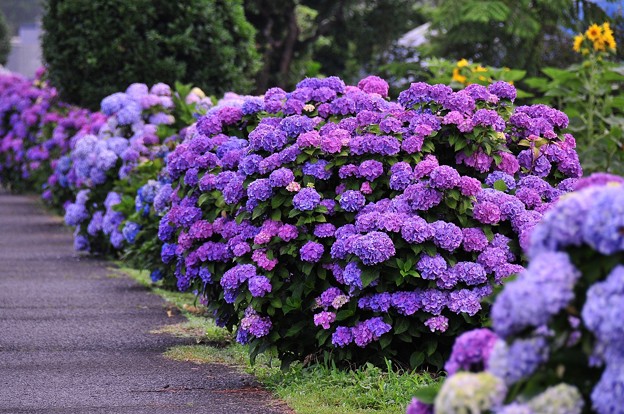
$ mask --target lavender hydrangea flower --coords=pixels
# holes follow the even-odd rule
[[[453,168],[449,166],[443,165],[434,168],[430,174],[430,186],[437,189],[446,190],[451,189],[459,185],[461,181],[460,174]]]
[[[582,315],[583,321],[587,327],[595,336],[598,342],[605,348],[620,349],[624,348],[624,328],[620,322],[618,315],[619,310],[624,306],[624,266],[618,265],[611,272],[604,281],[596,283],[589,288],[586,301],[582,311]]]
[[[381,263],[387,260],[396,254],[394,245],[390,237],[386,233],[375,231],[358,237],[353,244],[353,253],[361,259],[363,264],[368,265],[373,265]]]
[[[498,338],[493,332],[487,329],[475,329],[459,336],[454,343],[451,355],[444,367],[448,375],[452,375],[461,370],[466,371],[478,372],[488,368],[488,361],[493,348]]]
[[[549,349],[545,339],[541,337],[515,340],[511,345],[507,345],[504,341],[498,340],[492,348],[490,357],[488,361],[488,370],[498,377],[504,380],[507,385],[512,385],[522,379],[530,375],[547,359]]]
[[[342,326],[339,326],[333,334],[332,337],[332,345],[339,347],[345,347],[353,342],[353,335],[350,328]]]
[[[321,196],[317,193],[315,189],[311,188],[302,188],[293,198],[293,204],[296,209],[302,211],[308,211],[312,210],[318,206],[321,201]]]
[[[361,192],[353,190],[346,190],[341,196],[339,202],[341,208],[348,212],[355,212],[360,210],[365,204],[366,200],[364,196]]]
[[[566,253],[552,253],[546,252],[533,258],[527,269],[516,281],[508,283],[497,298],[493,306],[491,315],[495,332],[503,337],[516,333],[527,327],[535,327],[547,324],[551,317],[565,307],[574,296],[573,288],[580,275],[579,271],[572,265]],[[526,306],[526,300],[531,300],[532,306]]]
[[[452,223],[448,223],[441,221],[437,221],[430,224],[434,232],[433,240],[436,245],[437,246],[448,251],[453,251],[458,248],[461,244],[463,236],[462,231],[458,226]]]
[[[403,222],[401,228],[401,235],[403,239],[410,243],[422,243],[434,237],[435,231],[433,227],[422,218],[418,216],[413,216]]]
[[[318,262],[322,256],[324,252],[324,247],[322,244],[312,241],[308,241],[300,250],[300,256],[303,261],[310,262]]]
[[[262,297],[271,292],[272,290],[272,286],[268,278],[264,276],[253,276],[248,279],[248,284],[249,290],[253,297]]]

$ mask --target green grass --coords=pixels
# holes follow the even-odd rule
[[[235,343],[231,333],[215,325],[211,318],[207,317],[195,305],[195,299],[192,294],[172,291],[160,288],[152,284],[148,273],[122,267],[118,271],[129,275],[178,308],[189,320],[185,323],[165,326],[153,332],[196,338],[198,345],[172,347],[166,351],[165,357],[175,360],[192,362],[197,364],[216,363],[226,364],[256,376],[260,383],[284,401],[298,414],[346,414],[365,413],[378,414],[403,413],[415,390],[439,381],[436,377],[426,372],[410,372],[398,371],[389,366],[383,369],[370,365],[355,369],[341,369],[325,364],[316,364],[305,367],[301,364],[293,364],[288,371],[279,370],[279,362],[264,355],[259,355],[254,366],[250,365],[247,350],[244,346]]]

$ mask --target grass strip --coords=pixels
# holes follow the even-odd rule
[[[131,269],[119,264],[120,268],[115,271],[125,273],[160,296],[180,310],[189,321],[185,323],[163,327],[153,332],[196,338],[197,345],[176,346],[166,351],[165,356],[174,360],[193,362],[198,364],[215,363],[227,364],[255,376],[261,384],[287,403],[297,414],[353,414],[357,413],[392,414],[404,413],[413,393],[418,389],[436,382],[440,379],[427,372],[412,372],[395,370],[390,364],[384,369],[369,364],[363,367],[348,369],[341,369],[331,364],[321,363],[305,366],[300,363],[294,363],[287,372],[279,369],[279,362],[264,355],[258,357],[254,366],[250,365],[246,348],[234,341],[232,333],[215,325],[213,319],[204,314],[200,307],[195,307],[195,298],[193,294],[174,291],[161,288],[151,282],[148,272]]]

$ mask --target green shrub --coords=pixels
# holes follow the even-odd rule
[[[6,65],[11,46],[10,43],[10,39],[11,35],[10,34],[9,29],[4,16],[0,10],[0,65]]]
[[[245,20],[241,1],[203,0],[185,0],[173,2],[162,0],[137,0],[130,2],[122,0],[49,0],[44,17],[43,55],[48,67],[50,80],[59,90],[63,98],[70,102],[96,109],[102,98],[135,82],[151,84],[161,82],[172,84],[177,80],[198,85],[210,94],[219,94],[229,90],[246,91],[251,89],[253,76],[260,62],[254,45],[254,28]]]

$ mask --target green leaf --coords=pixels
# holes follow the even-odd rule
[[[388,347],[391,343],[393,338],[392,335],[388,334],[384,334],[379,341],[381,348],[384,349]]]
[[[303,329],[307,324],[307,321],[299,321],[293,325],[289,328],[284,336],[284,337],[288,337],[297,336]]]
[[[438,344],[437,340],[431,340],[426,342],[426,352],[427,356],[430,356],[436,351]]]
[[[275,221],[280,221],[281,219],[281,210],[277,209],[273,211],[271,215],[271,219]]]
[[[254,220],[263,215],[266,209],[264,205],[259,205],[255,207],[252,214],[252,220]]]
[[[409,363],[412,368],[416,368],[420,366],[424,362],[425,358],[425,354],[420,351],[416,351],[411,354]],[[437,390],[436,393],[433,397],[432,402],[435,397],[436,394],[437,396]],[[426,402],[422,398],[421,401]]]
[[[205,193],[201,195],[200,195],[198,200],[197,201],[197,205],[201,207],[202,206],[210,199],[210,195],[209,193]]]
[[[393,332],[398,335],[402,333],[407,331],[409,329],[410,323],[409,319],[405,318],[400,318],[393,326]]]
[[[416,390],[411,394],[415,397],[422,402],[426,404],[433,404],[441,387],[442,382],[439,382],[420,388]],[[424,354],[420,353],[423,357],[423,361],[420,362],[420,364],[411,364],[412,360],[410,357],[410,364],[414,367],[420,365],[424,360]],[[411,355],[414,356],[414,354]]]
[[[503,180],[497,180],[494,184],[494,189],[504,192],[505,192],[509,189]]]
[[[379,278],[380,271],[376,268],[370,268],[366,267],[362,270],[361,277],[363,287],[368,287],[371,283]]]
[[[282,195],[277,195],[271,199],[271,208],[274,209],[275,209],[282,205],[286,200],[286,196]]]

